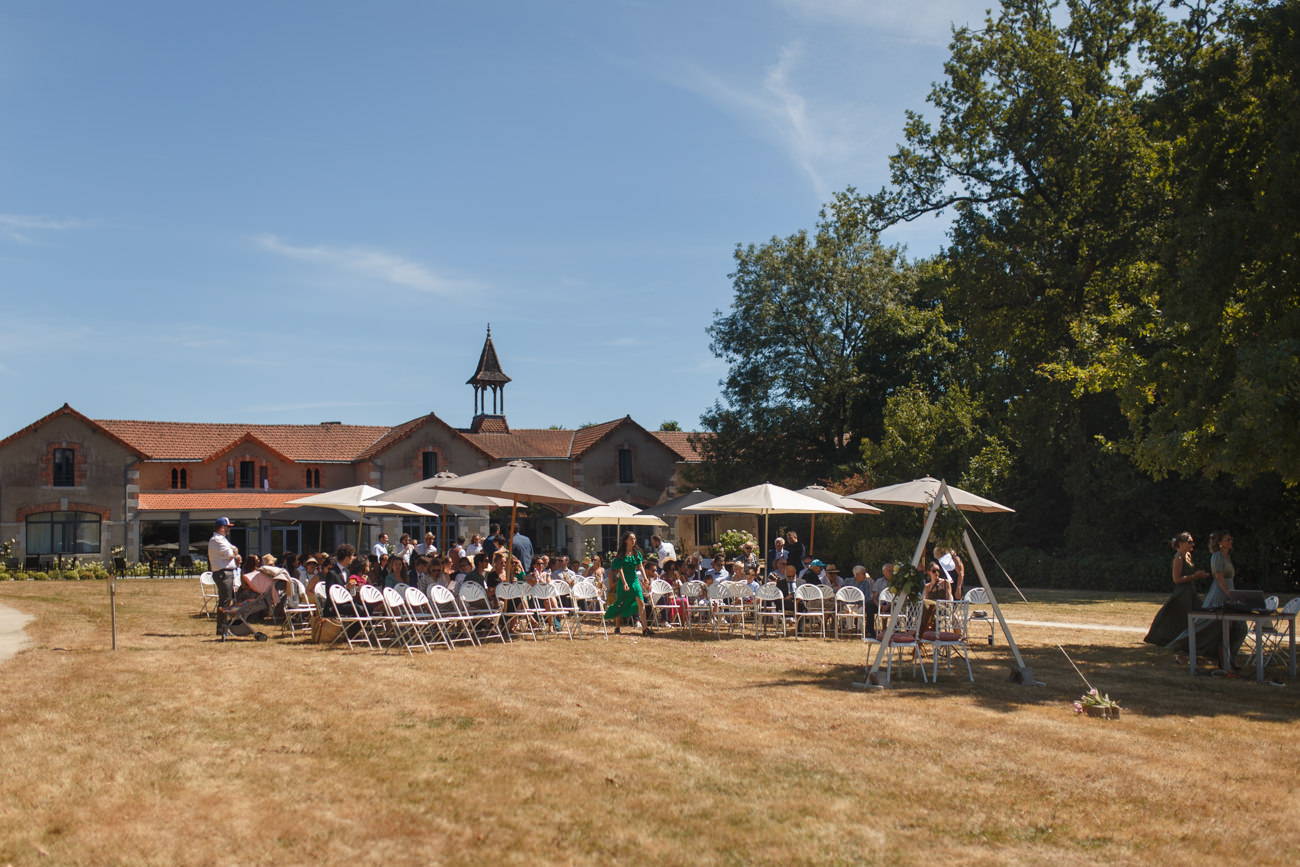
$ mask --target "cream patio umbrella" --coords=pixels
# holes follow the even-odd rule
[[[505,498],[487,496],[439,487],[442,482],[460,478],[457,474],[444,470],[429,478],[383,492],[381,499],[425,505],[497,508],[511,505],[512,500]],[[439,523],[443,538],[439,538],[440,550],[446,553],[446,522],[445,518]]]
[[[585,510],[569,515],[567,519],[584,526],[597,525],[616,525],[616,536],[620,534],[621,524],[625,521],[632,524],[667,527],[667,523],[657,516],[644,513],[637,507],[621,500],[616,500],[610,503]]]
[[[811,485],[801,489],[797,492],[841,507],[854,514],[882,514],[883,510],[860,501],[855,500],[831,491],[820,485]],[[810,519],[809,554],[812,554],[815,540],[815,515],[811,515]]]
[[[380,489],[369,485],[357,485],[350,487],[294,499],[287,502],[294,505],[325,506],[348,512],[355,512],[359,514],[357,548],[361,548],[361,533],[366,514],[412,515],[435,516],[432,512],[410,503],[379,500],[374,499],[383,493]]]
[[[770,514],[850,514],[849,510],[817,498],[768,483],[764,483],[685,507],[686,511],[758,514],[764,516],[764,540],[768,534],[768,523]]]
[[[938,479],[927,476],[920,479],[873,489],[849,495],[849,499],[891,505],[902,505],[928,508],[938,495],[941,487],[946,484]],[[959,510],[987,513],[1014,513],[1014,509],[976,495],[947,484],[947,490]]]
[[[517,507],[520,502],[528,502],[568,505],[581,505],[604,506],[604,502],[578,489],[564,483],[538,470],[526,461],[516,460],[504,466],[485,470],[450,479],[426,480],[443,489],[503,498],[511,501],[510,547],[515,536]]]

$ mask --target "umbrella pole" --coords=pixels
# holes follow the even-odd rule
[[[815,542],[815,514],[810,514],[810,519],[811,523],[810,525],[809,548],[809,555],[812,556]]]
[[[510,533],[507,541],[506,548],[508,553],[507,566],[507,572],[510,568],[510,559],[513,555],[513,537],[516,531],[516,513],[518,502],[517,496],[512,503],[512,507],[510,527]]]

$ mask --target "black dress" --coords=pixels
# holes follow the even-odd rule
[[[1187,616],[1189,612],[1200,609],[1200,599],[1191,581],[1174,586],[1174,591],[1158,611],[1144,640],[1146,643],[1164,647],[1168,646],[1182,635],[1184,650],[1186,645],[1185,636],[1188,621]]]

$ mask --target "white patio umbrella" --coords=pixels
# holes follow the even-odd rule
[[[434,513],[408,502],[396,502],[374,499],[384,493],[379,489],[369,485],[359,485],[307,496],[288,501],[289,504],[302,505],[329,506],[347,512],[357,512],[360,516],[358,523],[358,550],[360,546],[361,534],[365,516],[369,514],[411,515],[434,516]]]
[[[685,507],[686,511],[761,514],[764,518],[764,540],[768,534],[768,523],[770,514],[850,514],[849,510],[802,493],[768,483],[764,483]]]
[[[801,489],[797,492],[838,506],[854,514],[882,514],[883,510],[860,501],[855,500],[831,491],[820,485],[811,485]],[[811,515],[810,519],[809,554],[812,554],[815,541],[815,525],[816,515]]]
[[[520,502],[532,502],[569,505],[576,504],[599,506],[606,505],[601,500],[539,471],[526,461],[516,460],[504,466],[481,471],[456,478],[437,480],[437,487],[455,491],[508,498],[512,504],[510,538],[512,546],[515,533],[517,507]]]
[[[440,482],[460,478],[457,474],[444,470],[429,478],[383,492],[381,498],[387,500],[426,505],[446,505],[466,507],[498,508],[511,505],[512,500],[504,498],[487,496],[439,487]],[[439,538],[440,550],[446,553],[446,523],[445,519],[439,523],[443,538]]]
[[[657,516],[643,513],[638,507],[620,500],[616,500],[610,503],[585,510],[569,515],[567,519],[584,526],[597,525],[616,525],[616,536],[620,535],[621,523],[667,527],[667,523]]]
[[[867,502],[928,508],[938,494],[942,484],[941,480],[927,476],[920,479],[873,489],[849,495],[850,499]],[[958,509],[982,513],[1011,512],[1015,510],[948,484],[948,489]]]

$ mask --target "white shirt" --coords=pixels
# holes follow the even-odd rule
[[[371,553],[377,558],[388,553],[388,549],[386,544],[379,542],[374,545]]]
[[[482,544],[472,542],[465,546],[465,556],[472,558],[482,551]]]
[[[657,550],[658,561],[661,565],[671,560],[676,561],[677,555],[674,546],[667,541],[663,541],[659,546]]]
[[[436,555],[438,550],[435,545],[431,543],[429,544],[422,543],[416,546],[416,553],[423,556],[429,556]]]
[[[208,556],[209,568],[212,572],[234,569],[239,563],[237,548],[223,534],[214,532],[208,543]]]

